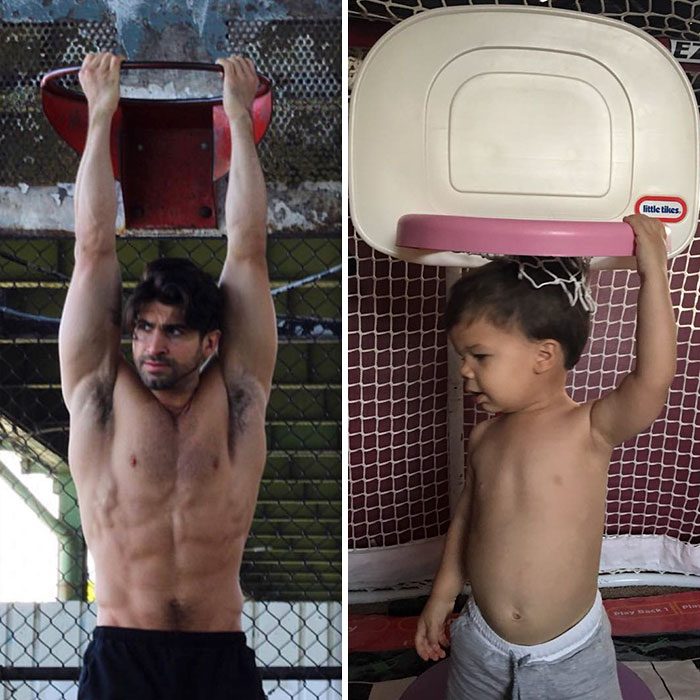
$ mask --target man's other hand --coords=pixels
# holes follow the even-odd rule
[[[106,52],[96,54],[90,53],[86,55],[79,73],[79,80],[88,101],[90,118],[101,117],[111,117],[116,110],[120,95],[120,67],[125,57]]]
[[[242,115],[249,115],[258,85],[258,77],[252,60],[238,56],[217,59],[216,63],[222,66],[224,71],[224,82],[223,99],[224,109],[228,119],[232,121]]]

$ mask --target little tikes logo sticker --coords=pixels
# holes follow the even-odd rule
[[[684,200],[680,197],[658,196],[643,196],[636,201],[635,208],[635,213],[642,214],[670,223],[676,223],[681,221],[686,217],[687,211],[687,206]]]

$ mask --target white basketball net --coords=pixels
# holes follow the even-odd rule
[[[590,264],[590,258],[523,257],[504,255],[495,256],[489,255],[482,255],[489,259],[500,259],[517,263],[519,267],[518,279],[525,279],[536,289],[548,286],[559,286],[565,293],[572,308],[579,304],[588,312],[595,313],[596,305],[588,281],[588,275]],[[533,270],[541,273],[533,276]]]

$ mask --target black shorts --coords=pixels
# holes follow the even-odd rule
[[[244,632],[218,632],[210,633],[157,631],[112,627],[97,627],[85,655],[79,683],[78,700],[265,700],[259,673],[256,668],[254,652],[247,647]]]

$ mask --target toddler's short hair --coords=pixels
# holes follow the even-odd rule
[[[518,260],[498,259],[470,271],[451,288],[444,316],[445,325],[448,332],[459,323],[469,324],[483,318],[501,329],[516,326],[531,340],[555,339],[563,349],[565,369],[571,369],[578,362],[590,332],[590,313],[579,300],[573,306],[562,284],[574,284],[570,281],[554,284],[544,284],[562,276],[565,270],[577,279],[579,284],[583,283],[586,267],[579,258],[539,258],[536,266],[528,267],[528,274],[532,282],[521,275],[521,264],[533,259],[523,258]]]

